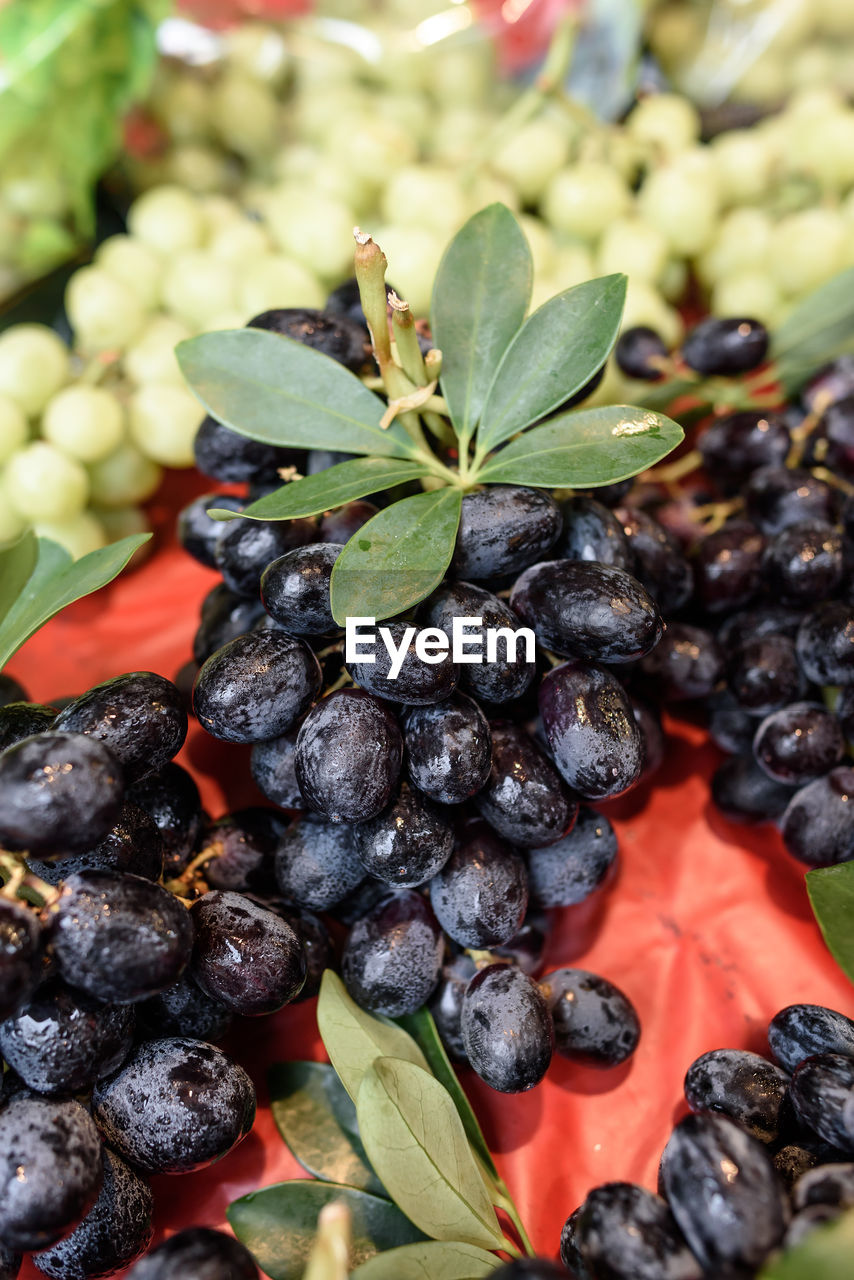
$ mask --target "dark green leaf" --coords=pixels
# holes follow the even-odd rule
[[[482,1175],[476,1163],[452,1098],[440,1083],[426,1071],[408,1061],[380,1057],[365,1071],[356,1103],[359,1127],[372,1165],[396,1204],[426,1234],[438,1240],[458,1241],[486,1248],[499,1248],[504,1240]]]
[[[366,1012],[352,1000],[339,976],[331,970],[326,970],[323,975],[317,1010],[318,1029],[333,1066],[351,1098],[356,1101],[364,1073],[377,1057],[389,1056],[409,1061],[427,1069],[427,1063],[421,1050],[412,1037],[394,1023]]]
[[[97,590],[115,578],[126,565],[136,549],[149,540],[150,534],[131,536],[89,553],[74,562],[63,548],[45,538],[38,538],[38,558],[34,569],[17,600],[0,624],[0,670],[22,644],[52,617],[73,602]]]
[[[412,458],[416,446],[397,423],[384,430],[379,424],[387,406],[338,362],[300,343],[271,332],[248,328],[206,333],[178,344],[175,353],[186,380],[207,411],[227,426],[253,439],[282,446],[323,449],[387,457]]]
[[[415,1013],[396,1019],[397,1023],[412,1036],[422,1050],[432,1073],[452,1097],[470,1143],[472,1147],[492,1177],[498,1178],[498,1172],[473,1110],[448,1057],[431,1014],[425,1006]]]
[[[592,488],[628,478],[654,465],[675,448],[685,436],[680,426],[663,415],[649,410],[624,406],[607,406],[568,412],[526,433],[486,461],[478,477],[484,483],[513,483],[543,487]]]
[[[854,983],[854,930],[851,925],[854,920],[854,862],[847,862],[839,865],[813,870],[806,874],[806,883],[811,905],[828,947],[837,963],[849,979]]]
[[[511,211],[498,202],[476,213],[458,232],[446,250],[439,267],[433,291],[431,314],[433,342],[443,353],[441,387],[454,425],[459,436],[470,439],[500,360],[524,320],[530,300],[533,272],[532,256],[526,238]]]
[[[381,621],[399,614],[425,598],[443,578],[453,554],[461,511],[461,490],[454,488],[444,488],[406,498],[382,510],[353,535],[336,561],[331,578],[331,605],[334,620],[343,627],[347,616],[371,616]]]
[[[355,1107],[332,1066],[325,1063],[294,1061],[273,1066],[268,1075],[272,1114],[282,1137],[294,1156],[309,1173],[325,1181],[348,1185],[380,1195],[386,1193],[370,1166],[358,1133]]]
[[[493,1254],[467,1244],[427,1241],[420,1244],[410,1245],[379,1254],[360,1266],[352,1275],[352,1280],[475,1280],[488,1275],[502,1265],[500,1260]]]
[[[15,603],[32,573],[36,563],[38,554],[38,542],[32,530],[28,530],[13,543],[0,548],[0,623]]]
[[[854,266],[842,272],[807,296],[778,328],[772,337],[770,353],[776,364],[778,377],[787,394],[797,390],[817,370],[840,354],[854,350]]]
[[[851,1280],[854,1255],[854,1211],[849,1211],[828,1225],[819,1226],[797,1245],[776,1256],[760,1273],[759,1280]]]
[[[423,1239],[423,1235],[391,1201],[348,1187],[311,1180],[295,1180],[274,1185],[233,1201],[227,1211],[228,1220],[236,1235],[253,1254],[262,1270],[273,1280],[300,1280],[312,1248],[319,1214],[324,1205],[340,1200],[349,1207],[352,1217],[352,1265],[357,1266],[377,1253]]]
[[[247,518],[259,520],[286,520],[318,514],[351,501],[424,476],[429,472],[419,463],[399,459],[373,458],[365,457],[340,463],[317,474],[294,481],[252,503],[241,513],[214,508],[208,513],[224,520]]]
[[[617,274],[592,280],[562,292],[542,305],[526,322],[505,353],[488,393],[478,432],[478,451],[487,451],[562,406],[568,398],[585,385],[603,365],[617,337],[625,299],[626,276]]]

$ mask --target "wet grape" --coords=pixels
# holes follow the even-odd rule
[[[445,804],[461,803],[477,793],[485,783],[491,771],[491,741],[488,722],[475,701],[459,693],[452,699],[436,706],[409,709],[404,715],[403,722],[406,762],[410,780],[419,791],[436,801]]]
[[[600,799],[621,794],[639,779],[643,765],[643,741],[625,691],[613,675],[601,667],[579,662],[565,664],[550,671],[542,681],[539,698],[544,730],[558,770],[573,790],[584,799]]]
[[[374,818],[353,827],[354,850],[365,871],[395,887],[413,888],[425,883],[438,873],[448,860],[454,847],[453,829],[444,813],[404,783],[399,793],[386,810]]]
[[[130,784],[151,773],[161,771],[182,748],[187,732],[187,716],[180,694],[171,682],[151,672],[134,672],[116,677],[92,688],[61,711],[56,720],[56,730],[87,735],[102,742],[121,766],[126,781]]]
[[[582,902],[603,884],[617,857],[618,848],[616,834],[607,818],[582,804],[579,808],[577,820],[569,832],[559,840],[549,845],[528,850],[528,872],[531,900],[543,908],[568,906]]]
[[[563,968],[552,971],[540,979],[539,988],[547,1003],[554,1025],[556,1050],[564,1057],[603,1066],[616,1066],[627,1060],[635,1052],[640,1036],[640,1023],[632,1002],[620,989],[603,977],[582,969]]]
[[[554,1043],[554,1029],[546,1003],[534,981],[515,966],[495,963],[479,970],[468,985],[463,999],[461,1025],[463,1043],[468,1061],[480,1077],[495,1090],[505,1093],[528,1091],[541,1081],[550,1064]]]
[[[464,947],[484,948],[509,941],[518,931],[524,919],[528,901],[527,873],[521,856],[496,836],[483,823],[469,825],[449,859],[430,882],[430,901],[437,919],[450,938]]]
[[[717,1049],[702,1055],[691,1064],[685,1078],[685,1097],[694,1112],[715,1111],[727,1116],[764,1143],[771,1143],[778,1137],[781,1124],[781,1112],[788,1088],[788,1075],[759,1054],[733,1049]]]
[[[430,997],[438,981],[443,949],[442,935],[433,913],[424,898],[409,889],[384,896],[375,907],[353,925],[342,955],[341,973],[350,994],[359,1005],[373,1013],[393,1017],[415,1012]]]
[[[230,891],[211,890],[193,903],[190,911],[195,937],[191,966],[191,974],[202,990],[234,1012],[243,1016],[257,1016],[274,1012],[297,997],[305,982],[306,962],[301,943],[293,929],[280,917],[241,894]]]
[[[388,804],[399,776],[402,759],[403,745],[397,721],[382,701],[361,689],[347,688],[331,693],[315,706],[302,723],[296,744],[295,767],[300,791],[309,807],[336,822],[359,822],[377,816]]]
[[[558,506],[550,496],[541,490],[509,485],[497,485],[464,495],[455,553],[450,566],[453,576],[467,580],[489,580],[520,571],[541,559],[555,543],[561,531],[561,518]]]
[[[285,733],[310,706],[321,687],[321,669],[315,656],[304,642],[281,631],[262,631],[239,637],[221,648],[202,665],[194,689],[194,709],[200,724],[213,736],[226,741],[254,743],[278,737]]]

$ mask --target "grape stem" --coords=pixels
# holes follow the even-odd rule
[[[5,877],[0,896],[13,901],[23,901],[40,908],[49,905],[59,897],[59,889],[43,880],[28,869],[25,860],[27,854],[0,850],[0,873]]]
[[[657,483],[668,485],[676,483],[701,467],[703,462],[702,455],[699,450],[692,450],[675,462],[650,469],[643,473],[637,479],[643,483]]]

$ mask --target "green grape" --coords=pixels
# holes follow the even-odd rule
[[[360,114],[347,118],[337,118],[330,126],[327,144],[327,155],[345,171],[362,179],[378,191],[382,188],[395,170],[411,163],[416,159],[416,144],[403,127],[391,121],[380,121],[370,114]]]
[[[16,173],[5,170],[2,177],[4,202],[14,213],[27,218],[43,217],[53,219],[63,219],[68,211],[69,193],[64,182],[58,173],[39,165],[35,167],[28,163]]]
[[[778,52],[791,52],[801,47],[812,31],[813,25],[812,0],[788,0],[787,4],[777,6],[774,16],[775,22],[770,31],[768,47]]]
[[[177,141],[193,141],[206,139],[210,133],[208,89],[197,74],[191,72],[182,74],[174,72],[164,77],[165,83],[154,85],[150,97],[151,106],[156,117],[161,121],[171,138]]]
[[[353,84],[341,83],[331,85],[322,91],[299,95],[292,106],[294,132],[298,138],[329,150],[329,138],[335,130],[341,128],[341,120],[350,120],[366,122],[372,119],[372,106],[370,96],[361,88]],[[379,122],[384,129],[387,122]]]
[[[556,246],[555,241],[542,221],[530,214],[519,214],[517,219],[528,241],[531,250],[535,277],[543,278],[551,276],[556,268]]]
[[[515,188],[524,204],[529,204],[539,199],[549,182],[566,164],[569,158],[569,132],[554,119],[540,118],[528,123],[507,138],[492,156],[491,165],[496,173]]]
[[[117,448],[124,435],[124,417],[121,404],[111,392],[103,388],[80,383],[61,390],[46,406],[41,425],[42,436],[58,449],[81,462],[92,462],[107,456]]]
[[[627,128],[630,135],[646,146],[650,146],[663,155],[672,155],[694,145],[700,136],[701,121],[698,111],[687,98],[671,93],[655,93],[642,99],[628,117]]]
[[[656,330],[664,340],[668,347],[675,348],[680,342],[683,332],[683,325],[679,313],[665,302],[658,290],[645,281],[637,279],[629,279],[626,300],[621,326],[625,329],[641,325],[646,325]]]
[[[214,314],[200,327],[199,332],[212,332],[245,327],[252,316],[235,308]]]
[[[15,509],[5,495],[5,476],[0,469],[0,546],[15,541],[24,531],[27,527],[27,522]]]
[[[76,345],[88,353],[123,349],[131,343],[143,327],[148,310],[132,287],[96,266],[87,266],[79,269],[73,274],[66,289],[65,302],[69,320],[74,331]]]
[[[781,319],[781,296],[773,280],[765,270],[740,270],[733,274],[720,277],[715,283],[711,295],[711,309],[714,314],[727,317],[735,315],[751,317],[773,327]]]
[[[669,164],[650,173],[645,180],[638,197],[638,208],[642,217],[661,232],[673,253],[689,256],[702,252],[714,234],[718,211],[718,198],[714,176],[710,171],[713,161],[696,148],[682,154]]]
[[[221,228],[213,233],[208,245],[208,251],[215,258],[230,265],[234,268],[243,267],[247,261],[269,252],[271,245],[270,238],[263,226],[248,219],[241,219]]]
[[[689,280],[689,272],[688,267],[684,259],[671,257],[667,262],[657,282],[658,288],[662,296],[666,301],[676,305],[684,298]]]
[[[227,157],[214,146],[197,143],[184,143],[174,147],[168,159],[166,179],[196,194],[214,192],[228,187],[236,176],[236,170],[229,162]]]
[[[704,40],[704,17],[700,10],[673,4],[656,9],[652,16],[647,35],[652,51],[665,69],[672,72],[692,61]]]
[[[439,103],[476,106],[489,99],[496,79],[495,46],[491,40],[481,38],[475,42],[457,43],[451,40],[439,41],[430,48],[419,52],[418,57],[428,77],[430,90],[435,101]]]
[[[162,480],[162,470],[160,466],[141,452],[130,441],[124,441],[114,453],[89,467],[91,501],[99,507],[118,508],[144,502],[154,494]]]
[[[129,235],[115,235],[102,242],[94,257],[95,264],[105,272],[131,289],[146,309],[154,309],[159,300],[161,280],[163,273],[163,262],[160,256],[141,240]]]
[[[774,151],[764,136],[756,129],[739,129],[723,133],[714,139],[711,145],[711,153],[714,159],[722,204],[727,205],[749,204],[762,200],[767,192],[775,161]]]
[[[596,275],[592,255],[587,246],[570,244],[561,247],[557,250],[556,259],[553,269],[553,277],[556,287],[555,291],[559,292],[589,280]]]
[[[201,244],[205,234],[205,220],[198,201],[189,193],[174,185],[163,185],[146,192],[133,203],[128,214],[128,227],[131,233],[136,236],[157,252],[167,255],[197,247]]]
[[[0,392],[15,401],[28,416],[39,414],[46,403],[68,379],[70,362],[68,350],[60,338],[48,327],[38,324],[23,324],[10,327],[0,335]]]
[[[315,272],[328,282],[337,282],[346,274],[352,258],[354,215],[348,207],[315,191],[293,188],[278,190],[269,200],[266,209],[266,221],[274,242],[287,255]]]
[[[168,262],[162,289],[164,305],[172,314],[192,328],[200,327],[214,313],[230,308],[235,301],[236,281],[234,268],[227,262],[215,257],[206,250],[191,250],[176,255]]]
[[[8,497],[20,515],[28,520],[68,520],[80,513],[85,506],[89,491],[89,483],[85,468],[49,443],[38,441],[26,446],[12,455],[6,463],[5,486]]]
[[[468,191],[469,200],[467,213],[471,216],[492,203],[502,203],[515,212],[519,211],[519,200],[516,191],[505,182],[491,174],[482,173],[475,178]]]
[[[19,404],[8,396],[0,394],[0,466],[4,463],[12,453],[21,448],[28,441],[29,433],[26,417]]]
[[[134,444],[150,459],[164,466],[178,468],[191,467],[194,463],[194,439],[199,426],[201,411],[198,401],[188,390],[167,384],[149,384],[133,392],[128,408],[130,436]]]
[[[248,76],[235,72],[228,72],[214,87],[210,95],[209,108],[215,129],[227,147],[248,159],[263,157],[274,149],[279,131],[279,105],[269,89]]]
[[[813,15],[817,30],[822,34],[830,38],[839,37],[854,37],[854,12],[849,0],[813,0]]]
[[[769,250],[769,272],[782,293],[791,297],[797,297],[815,288],[836,273],[844,250],[845,236],[845,222],[838,213],[828,209],[815,208],[789,215],[782,219],[772,231]]]
[[[118,508],[93,508],[92,514],[102,526],[109,542],[117,541],[125,537],[147,532],[151,530],[151,524],[145,512],[137,506],[127,506]],[[148,544],[139,550],[146,551]]]
[[[732,95],[733,100],[751,102],[771,107],[776,105],[787,96],[788,88],[789,58],[781,56],[776,50],[768,48],[762,51],[733,86]],[[712,56],[721,64],[726,55],[725,50],[720,50]]]
[[[242,224],[245,219],[245,212],[237,202],[229,197],[218,193],[209,193],[198,196],[196,204],[203,217],[203,232],[202,239],[206,239],[208,235],[213,235],[226,228],[235,224]]]
[[[251,316],[273,307],[308,307],[323,308],[326,294],[315,276],[301,264],[283,256],[271,253],[259,256],[250,262],[242,273],[238,283],[237,307]]]
[[[812,120],[817,123],[822,118],[845,107],[844,101],[840,92],[835,86],[825,84],[818,86],[813,86],[799,91],[790,97],[782,118],[788,120],[799,118]]]
[[[606,228],[598,247],[595,274],[603,275],[617,272],[621,272],[653,282],[657,280],[664,268],[668,249],[667,242],[660,231],[637,216],[629,216],[614,221]]]
[[[374,238],[393,265],[393,282],[410,305],[416,317],[426,316],[429,311],[433,282],[445,245],[443,238],[423,228],[412,227],[408,225],[383,226],[378,229]]]
[[[466,219],[466,198],[458,179],[450,170],[422,164],[400,168],[391,178],[384,191],[381,206],[381,214],[386,221],[392,222],[397,218],[412,225],[421,226],[449,238]]]
[[[94,514],[88,511],[82,511],[67,520],[40,520],[35,522],[34,531],[38,536],[47,538],[64,547],[75,560],[105,545],[108,540],[106,531]]]
[[[440,104],[438,109],[429,117],[432,128],[429,150],[432,159],[450,165],[462,165],[469,161],[474,150],[487,134],[493,123],[491,116],[485,110],[475,107]]]
[[[284,82],[290,69],[290,58],[284,38],[276,28],[257,22],[234,25],[225,35],[226,55],[230,64],[241,72],[265,84],[279,86]]]
[[[630,194],[619,174],[606,163],[595,161],[582,161],[557,173],[550,182],[544,196],[543,211],[546,220],[555,229],[588,241],[597,241],[603,227],[626,212],[630,204]]]
[[[836,80],[836,67],[833,51],[812,44],[794,54],[789,69],[791,85],[796,90],[820,86]]]
[[[149,382],[185,385],[183,376],[175,358],[174,349],[178,343],[192,336],[191,330],[175,318],[163,315],[152,318],[125,353],[123,363],[125,371],[130,380],[138,386]]]
[[[772,230],[772,224],[767,214],[761,210],[752,208],[735,208],[728,212],[720,221],[713,241],[697,261],[698,275],[705,284],[710,285],[722,276],[733,275],[742,270],[761,270],[767,262]]]
[[[420,148],[426,145],[432,133],[432,106],[424,93],[402,89],[398,91],[386,92],[377,96],[374,101],[374,111],[379,119],[392,121],[402,125],[415,140]]]

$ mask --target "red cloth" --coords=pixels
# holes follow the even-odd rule
[[[734,827],[711,810],[708,782],[719,755],[696,726],[672,722],[668,758],[652,786],[609,807],[620,837],[620,869],[615,883],[592,901],[558,914],[546,966],[571,965],[589,968],[616,982],[635,1002],[643,1025],[640,1046],[631,1062],[611,1072],[579,1067],[556,1058],[543,1085],[521,1097],[498,1096],[467,1071],[461,1076],[537,1249],[555,1255],[562,1222],[594,1184],[617,1179],[637,1180],[654,1189],[659,1154],[684,1106],[681,1090],[685,1070],[696,1055],[719,1046],[767,1051],[765,1028],[779,1007],[806,1000],[854,1014],[853,992],[824,947],[807,902],[802,868],[787,856],[775,831]],[[171,678],[188,657],[200,601],[217,576],[195,564],[168,540],[171,512],[204,486],[197,478],[171,476],[155,510],[161,544],[150,561],[52,621],[18,654],[9,667],[39,700],[79,692],[93,683],[128,670],[152,669]],[[216,1166],[195,1175],[155,1178],[157,1236],[194,1224],[224,1225],[226,1205],[238,1195],[302,1173],[279,1139],[266,1104],[265,1071],[276,1060],[322,1057],[314,1020],[314,1001],[266,1018],[241,1023],[230,1044],[259,1087],[259,1112],[254,1131],[238,1149]],[[245,750],[215,742],[194,724],[180,761],[194,773],[212,816],[259,799],[248,773]],[[40,1274],[28,1263],[21,1276],[33,1280]]]

